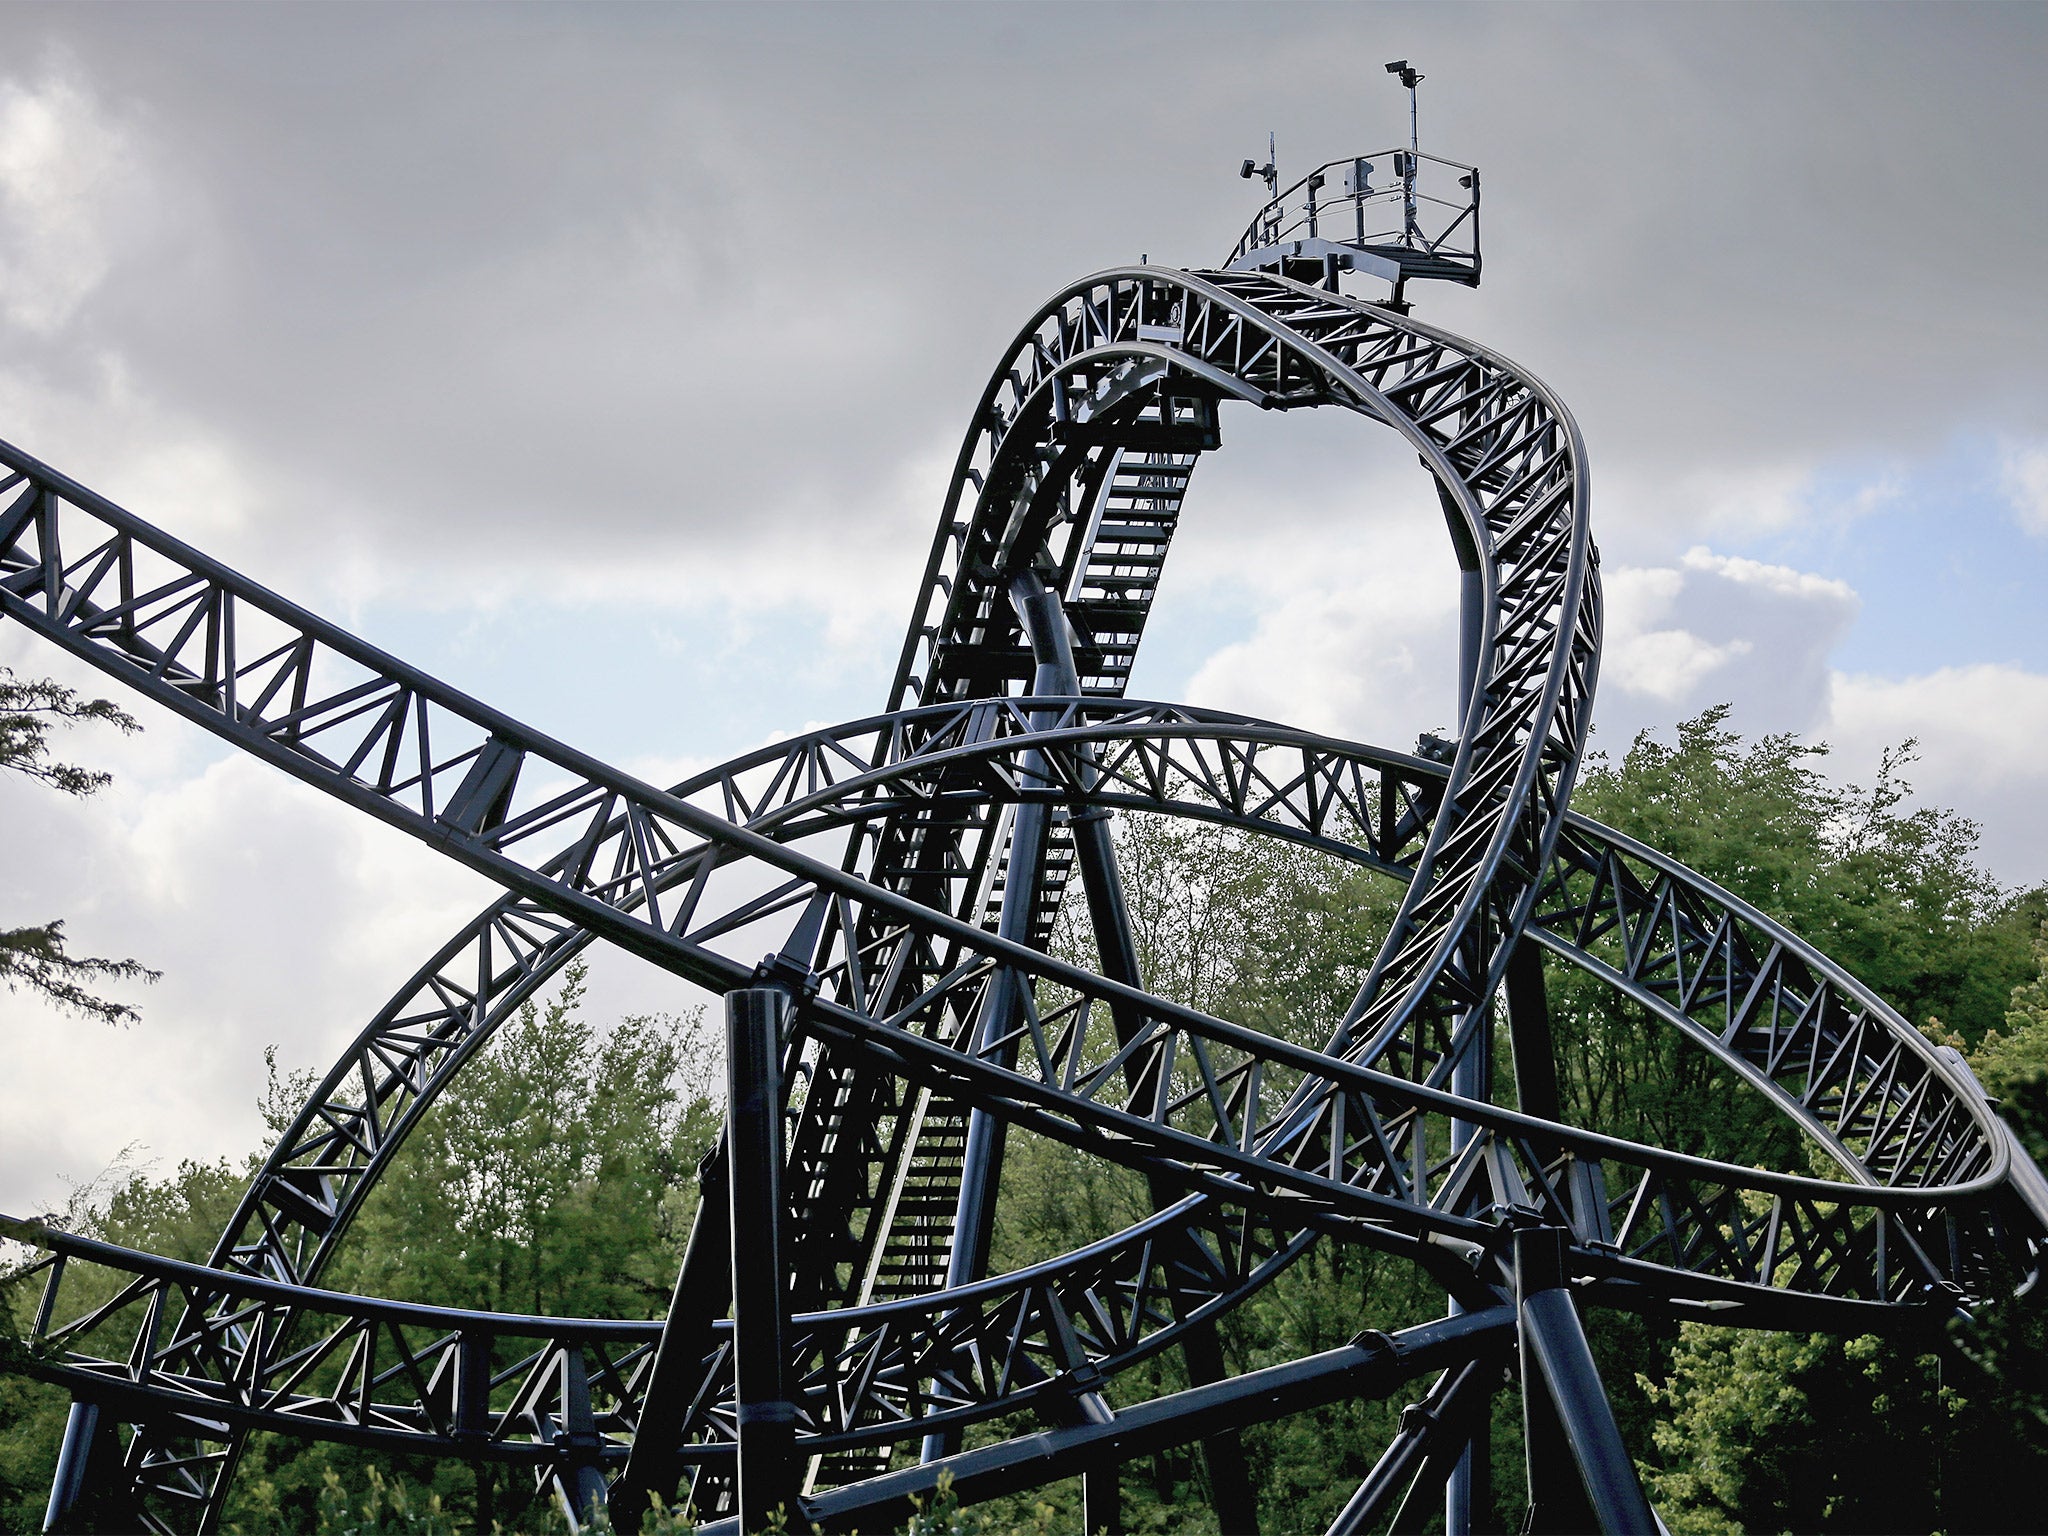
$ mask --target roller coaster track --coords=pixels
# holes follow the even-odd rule
[[[662,791],[551,740],[281,599],[15,450],[0,446],[0,610],[207,729],[489,876],[508,893],[444,946],[357,1037],[258,1172],[208,1266],[188,1266],[17,1223],[9,1230],[44,1249],[31,1370],[137,1426],[89,1466],[151,1530],[216,1524],[241,1435],[260,1428],[527,1466],[578,1511],[616,1474],[637,1490],[688,1476],[704,1513],[738,1510],[749,1457],[746,1301],[685,1270],[691,1325],[501,1317],[341,1296],[314,1289],[335,1246],[411,1128],[503,1020],[595,937],[718,992],[777,987],[795,1005],[788,1057],[805,1068],[790,1105],[784,1357],[807,1515],[836,1528],[887,1517],[946,1467],[977,1495],[1030,1484],[1056,1456],[1100,1459],[1222,1434],[1270,1414],[1444,1370],[1432,1403],[1469,1399],[1473,1364],[1570,1347],[1560,1299],[1682,1310],[1765,1327],[1919,1328],[2038,1274],[2048,1189],[1962,1067],[1797,936],[1658,854],[1567,812],[1598,660],[1599,604],[1581,445],[1568,413],[1543,386],[1496,355],[1399,314],[1267,273],[1137,268],[1105,272],[1057,294],[1019,334],[981,399],[959,457],[886,713],[768,747]],[[1470,689],[1458,739],[1434,762],[1211,712],[1121,699],[1191,477],[1225,402],[1347,408],[1399,432],[1433,475],[1467,579]],[[1302,843],[1401,880],[1399,912],[1352,1008],[1279,1039],[1155,996],[1117,951],[1119,906],[1101,816],[1124,810],[1192,817]],[[1706,1055],[1784,1126],[1794,1163],[1770,1172],[1561,1124],[1548,1085],[1543,955],[1595,975]],[[1434,1273],[1464,1314],[1250,1383],[1203,1379],[1213,1321],[1322,1239],[1403,1253]],[[1126,1232],[1014,1275],[984,1278],[971,1220],[1010,1124],[1144,1170],[1159,1210]],[[1523,1110],[1476,1098],[1462,1075],[1505,1003]],[[1177,1344],[1197,1368],[1187,1394],[1116,1408],[1104,1393],[1131,1366]],[[1072,875],[1087,887],[1101,973],[1045,952]],[[1028,1408],[1045,1432],[962,1452],[959,1431]],[[1535,1233],[1563,1245],[1557,1284],[1520,1283]],[[890,1449],[923,1442],[923,1465],[891,1469]]]

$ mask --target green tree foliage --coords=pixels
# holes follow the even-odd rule
[[[57,760],[51,754],[52,731],[85,722],[103,723],[126,733],[140,729],[137,722],[106,699],[83,699],[73,690],[48,680],[20,681],[10,670],[0,666],[0,769],[11,770],[73,797],[89,796],[110,782],[110,775]],[[156,980],[157,974],[135,961],[71,955],[60,920],[49,921],[0,931],[0,982],[11,992],[24,988],[65,1010],[106,1023],[130,1023],[139,1016],[132,1006],[103,999],[92,988],[113,980]]]
[[[695,1166],[717,1133],[713,1110],[692,1060],[698,1018],[632,1017],[602,1033],[583,1015],[584,971],[577,963],[545,1006],[526,1005],[407,1142],[330,1276],[347,1289],[436,1304],[575,1316],[661,1316],[696,1199]]]
[[[2014,990],[2002,1030],[1989,1031],[1971,1056],[1972,1066],[2036,1160],[2048,1162],[2048,925],[2043,926],[2035,946],[2040,971],[2035,978]]]
[[[1647,1470],[1653,1499],[1676,1532],[2041,1529],[2038,1489],[2048,1434],[2016,1398],[2022,1362],[2038,1361],[2039,1318],[2015,1302],[1961,1329],[1954,1343],[1746,1333],[1688,1322],[1666,1336],[1638,1334],[1634,1350],[1610,1349],[1610,1385],[1635,1375],[1639,1394],[1617,1403],[1635,1445],[1654,1444]],[[1977,828],[1952,811],[1909,805],[1910,744],[1882,758],[1872,789],[1835,785],[1818,770],[1825,750],[1784,735],[1743,743],[1718,708],[1680,726],[1674,746],[1640,736],[1619,764],[1594,763],[1573,805],[1673,855],[1808,938],[1935,1036],[1971,1052],[1979,1073],[2024,1097],[2030,1063],[2048,1065],[2048,1033],[2025,1008],[2043,892],[2005,893],[1976,863]],[[1747,1162],[1767,1147],[1782,1159],[1802,1154],[1742,1091],[1618,1002],[1569,977],[1560,986],[1577,1039],[1560,1061],[1578,1111],[1590,1122]]]
[[[584,1015],[585,971],[580,963],[568,967],[553,997],[523,1007],[431,1110],[397,1157],[322,1282],[330,1287],[426,1303],[558,1316],[659,1317],[664,1313],[697,1201],[696,1167],[716,1136],[720,1108],[708,1097],[710,1058],[700,1015],[631,1017],[601,1031]],[[254,1531],[270,1519],[305,1530],[336,1487],[364,1491],[372,1459],[350,1450],[256,1437],[230,1514]],[[487,1529],[513,1498],[504,1474],[417,1462],[396,1469],[419,1489],[405,1518],[425,1520],[431,1499],[441,1499],[449,1519]],[[274,1066],[265,1112],[277,1128],[303,1095],[303,1087]]]

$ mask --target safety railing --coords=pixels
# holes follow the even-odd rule
[[[1479,217],[1479,174],[1475,167],[1402,148],[1325,163],[1274,197],[1247,226],[1226,264],[1230,268],[1283,267],[1287,261],[1339,256],[1346,250],[1394,264],[1399,277],[1434,277],[1476,285],[1480,274]],[[1397,273],[1369,264],[1357,264],[1391,278]]]

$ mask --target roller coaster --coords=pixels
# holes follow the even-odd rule
[[[1474,1524],[1493,1395],[1520,1375],[1532,1530],[1657,1531],[1584,1334],[1583,1309],[1612,1306],[1744,1327],[1921,1331],[2038,1279],[2048,1238],[2048,1187],[1967,1068],[1806,941],[1675,861],[1569,810],[1599,664],[1601,599],[1583,442],[1565,405],[1517,363],[1412,317],[1409,281],[1479,281],[1479,173],[1408,148],[1330,163],[1283,190],[1269,159],[1266,204],[1219,268],[1115,267],[1058,291],[1016,333],[970,414],[884,712],[775,743],[665,788],[642,782],[457,691],[280,597],[14,448],[0,444],[0,607],[7,617],[217,736],[487,876],[504,894],[440,947],[365,1026],[282,1133],[205,1264],[184,1263],[7,1217],[35,1303],[18,1368],[72,1396],[46,1529],[217,1530],[241,1450],[257,1431],[510,1467],[579,1527],[602,1505],[627,1529],[655,1496],[688,1502],[706,1532],[883,1529],[947,1477],[969,1503],[1080,1475],[1089,1530],[1119,1531],[1118,1466],[1165,1448],[1200,1444],[1221,1530],[1258,1530],[1241,1430],[1340,1399],[1416,1396],[1331,1534]],[[321,1276],[408,1135],[510,1016],[599,939],[726,998],[727,1114],[665,1319],[591,1320],[464,1311],[322,1290]],[[1125,697],[1197,464],[1219,446],[1223,408],[1344,410],[1403,439],[1433,483],[1462,575],[1458,734],[1395,752],[1222,712]],[[1186,819],[1282,840],[1400,881],[1399,909],[1351,1006],[1279,1037],[1148,991],[1111,826],[1125,812]],[[1562,1118],[1547,976],[1595,977],[1774,1116],[1798,1154],[1758,1168],[1583,1129]],[[1443,1316],[1243,1375],[1226,1370],[1217,1322],[1320,1244],[1359,1245],[1412,1261],[1444,1292]],[[1006,1133],[1019,1127],[1142,1174],[1152,1213],[1127,1229],[1021,1271],[989,1272]],[[1178,1350],[1190,1386],[1145,1397],[1132,1368]],[[1065,906],[1098,957],[1090,969],[1050,945]]]

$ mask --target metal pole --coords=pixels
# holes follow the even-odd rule
[[[1610,1536],[1653,1536],[1658,1529],[1621,1436],[1565,1279],[1566,1232],[1556,1226],[1523,1227],[1514,1234],[1515,1272],[1525,1400],[1544,1390],[1554,1405],[1600,1530]],[[1530,1484],[1533,1498],[1542,1480],[1532,1463]]]
[[[557,1468],[556,1480],[572,1533],[587,1530],[607,1504],[607,1486],[601,1459],[601,1438],[596,1429],[584,1352],[579,1344],[564,1349],[560,1367],[562,1373],[564,1442],[568,1453],[564,1464]]]
[[[1504,981],[1518,1106],[1523,1113],[1555,1121],[1559,1117],[1560,1100],[1541,949],[1526,940],[1519,942],[1509,959]]]
[[[780,988],[752,987],[727,993],[728,1097],[727,1132],[738,1449],[737,1506],[742,1529],[751,1534],[767,1527],[779,1508],[793,1526],[799,1524],[796,1504],[795,1409],[786,1392],[786,1299],[780,1237],[783,1149],[780,1055],[789,998]]]
[[[1083,1522],[1084,1536],[1123,1536],[1120,1495],[1120,1463],[1110,1460],[1096,1463],[1083,1473]]]
[[[1411,72],[1409,83],[1411,114],[1411,146],[1405,183],[1405,233],[1412,241],[1419,233],[1416,186],[1419,169],[1419,138],[1417,110],[1419,75]]]
[[[972,1283],[986,1272],[1006,1131],[1002,1120],[976,1107],[970,1114],[945,1285],[948,1289]],[[1051,807],[1039,801],[1018,805],[1013,819],[997,933],[1012,942],[1030,943],[1039,900]],[[1006,1037],[1024,1007],[1027,982],[1012,969],[999,968],[989,982],[977,1026],[979,1047]],[[1027,637],[1057,626],[1064,635],[1065,618],[1058,597],[1033,576],[1016,577],[1008,593]],[[1060,687],[1057,661],[1040,656],[1032,682],[1033,694],[1054,694]],[[920,1456],[929,1463],[958,1449],[958,1434],[937,1433],[926,1437]],[[1043,754],[1027,751],[1020,761],[1020,776],[1027,782],[1046,773]],[[1014,1043],[1001,1054],[1006,1065],[1014,1056]]]
[[[1087,811],[1070,818],[1069,825],[1103,975],[1142,990],[1144,982],[1106,811]],[[1078,696],[1081,684],[1064,607],[1054,592],[1027,580],[1013,587],[1013,600],[1037,665],[1034,692]],[[1258,1536],[1257,1502],[1241,1443],[1236,1433],[1227,1431],[1204,1438],[1202,1447],[1219,1527],[1233,1536]],[[1191,1332],[1181,1346],[1193,1386],[1222,1381],[1228,1374],[1217,1332],[1212,1325]],[[1148,1175],[1149,1190],[1155,1210],[1171,1204],[1181,1193]],[[1112,1017],[1120,1043],[1127,1042],[1143,1022],[1118,1008]],[[1091,1473],[1105,1485],[1100,1498],[1111,1499],[1117,1486],[1115,1467]],[[1132,1063],[1125,1075],[1135,1091],[1143,1075],[1143,1069]],[[1092,1534],[1100,1523],[1091,1512],[1087,1527]]]
[[[99,1430],[101,1411],[98,1404],[75,1398],[71,1402],[61,1442],[42,1529],[48,1534],[68,1530],[86,1488],[88,1469]]]
[[[1462,734],[1478,688],[1485,615],[1485,588],[1477,551],[1455,501],[1440,481],[1436,484],[1460,564],[1460,638],[1457,717]],[[1490,1424],[1481,1416],[1444,1484],[1446,1536],[1465,1536],[1486,1522],[1490,1501]],[[1452,1071],[1451,1089],[1462,1098],[1490,1102],[1493,1029],[1489,1003],[1482,999],[1479,1016]],[[1452,1153],[1462,1152],[1480,1133],[1476,1124],[1453,1119],[1450,1132]],[[1476,937],[1466,955],[1468,974],[1481,974]],[[1450,1315],[1456,1316],[1461,1309],[1455,1300],[1450,1303]]]
[[[1449,1470],[1455,1448],[1468,1442],[1472,1416],[1484,1409],[1500,1365],[1499,1357],[1490,1355],[1444,1373],[1421,1403],[1411,1403],[1403,1410],[1398,1433],[1326,1532],[1326,1536],[1363,1536],[1379,1527],[1390,1506],[1404,1511],[1415,1498],[1413,1492],[1430,1484],[1429,1469],[1436,1467],[1439,1477]]]

